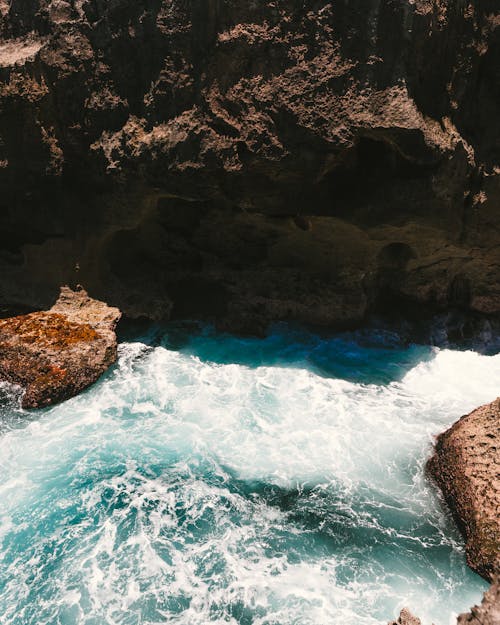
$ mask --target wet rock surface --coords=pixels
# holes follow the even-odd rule
[[[489,404],[481,407],[463,417],[437,439],[434,454],[428,462],[428,470],[439,486],[452,513],[466,541],[467,561],[470,567],[492,583],[480,606],[473,607],[470,612],[459,616],[457,625],[498,625],[500,620],[500,398]]]
[[[498,573],[494,578],[490,589],[486,592],[481,605],[473,607],[470,612],[459,616],[457,625],[498,625],[500,622],[500,576]]]
[[[428,470],[439,486],[466,540],[467,561],[470,567],[490,581],[495,573],[500,570],[500,398],[490,404],[482,407],[463,417],[446,432],[438,437],[434,454],[428,464]]]
[[[61,401],[75,395],[96,381],[117,358],[117,343],[114,328],[120,317],[119,310],[89,297],[84,290],[73,291],[63,286],[59,299],[49,311],[36,313],[0,320],[0,379],[21,386],[25,391],[22,400],[23,408],[38,408]]]
[[[175,2],[171,0],[102,2],[98,0],[14,0],[0,5],[0,308],[48,308],[62,283],[84,284],[91,294],[120,307],[127,316],[155,318],[215,318],[228,330],[258,332],[271,321],[285,319],[341,328],[357,324],[374,310],[458,309],[488,316],[500,313],[499,182],[498,52],[500,47],[498,2],[335,0],[330,2],[218,0]]]
[[[500,397],[490,404],[483,406],[464,416],[449,429],[437,438],[434,453],[427,465],[428,472],[440,488],[449,507],[466,541],[467,565],[492,583],[480,606],[474,606],[469,612],[458,616],[457,625],[500,625],[500,407]],[[420,625],[420,620],[404,608],[398,620],[388,625]]]
[[[420,619],[412,615],[410,611],[405,607],[401,612],[399,617],[396,621],[392,621],[387,624],[389,625],[422,625]]]

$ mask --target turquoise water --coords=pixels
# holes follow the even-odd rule
[[[14,391],[3,385],[0,400],[0,624],[5,625],[137,625],[168,623],[187,625],[223,624],[260,625],[370,625],[384,623],[406,605],[422,617],[424,624],[449,625],[455,615],[479,601],[486,584],[466,567],[462,541],[422,471],[434,437],[465,412],[497,397],[500,357],[400,344],[390,332],[326,337],[282,327],[265,339],[242,339],[218,335],[210,329],[186,331],[157,327],[141,338],[130,338],[120,346],[120,361],[94,388],[59,406],[32,414],[21,411]]]

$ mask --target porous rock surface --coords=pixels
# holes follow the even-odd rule
[[[438,485],[466,541],[467,564],[492,584],[485,594],[481,605],[473,607],[471,611],[458,617],[457,625],[500,625],[500,397],[490,404],[483,406],[464,416],[445,432],[438,436],[433,454],[427,465],[428,472]],[[404,609],[398,620],[388,625],[420,625],[420,620]]]
[[[399,617],[398,617],[397,621],[392,621],[387,624],[389,625],[422,625],[420,619],[416,617],[405,607],[401,612]]]
[[[428,470],[439,486],[466,540],[467,561],[470,567],[492,583],[480,606],[473,607],[470,612],[459,616],[457,625],[500,625],[500,398],[489,404],[481,407],[463,417],[437,439],[434,453],[428,463]]]
[[[491,585],[489,590],[485,594],[481,605],[473,607],[470,612],[459,616],[457,625],[500,625],[500,575],[496,574]]]
[[[469,566],[485,578],[491,581],[495,573],[500,572],[500,398],[489,404],[481,407],[463,417],[437,439],[434,454],[428,464],[429,471],[438,484],[466,540],[467,561]]]
[[[266,0],[0,0],[0,310],[22,305],[46,309],[62,283],[80,284],[133,317],[215,317],[232,329],[258,330],[272,320],[288,319],[331,326],[354,325],[378,307],[458,307],[478,315],[500,313],[500,216],[499,97],[500,14],[497,0]]]
[[[470,612],[459,615],[457,621],[457,625],[500,625],[500,575],[496,574],[489,589],[484,595],[481,605],[472,607]],[[392,621],[387,625],[422,625],[421,620],[413,615],[409,610],[405,608],[401,612],[397,621]]]
[[[36,408],[46,406],[73,396],[96,381],[117,358],[117,343],[114,329],[121,312],[89,297],[83,289],[76,291],[63,287],[56,303],[50,310],[0,320],[0,379],[24,387],[22,405],[26,408]]]

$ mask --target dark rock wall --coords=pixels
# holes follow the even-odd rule
[[[215,316],[231,329],[257,330],[273,319],[290,319],[332,326],[356,324],[374,309],[458,308],[488,314],[500,313],[500,115],[500,16],[497,0],[317,0],[203,0],[0,0],[0,306],[48,306],[62,283],[81,284],[132,316]]]

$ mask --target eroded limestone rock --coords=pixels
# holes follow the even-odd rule
[[[399,617],[396,621],[392,621],[387,625],[421,625],[421,620],[413,615],[406,607],[401,612]]]
[[[428,470],[439,486],[466,540],[467,561],[470,567],[492,583],[491,588],[485,593],[482,605],[473,607],[470,612],[459,616],[457,625],[500,625],[500,397],[489,404],[481,407],[463,417],[437,439],[434,454],[428,462]]]
[[[279,319],[342,327],[357,324],[382,304],[388,309],[458,308],[475,314],[500,315],[500,220],[499,91],[497,73],[500,33],[497,0],[461,2],[454,0],[335,0],[305,1],[191,0],[182,1],[0,0],[0,309],[20,305],[38,309],[49,307],[60,284],[81,282],[129,316],[215,318],[233,330],[254,330]]]
[[[470,612],[459,616],[457,625],[500,625],[500,575],[496,574],[490,588],[485,594],[481,605],[473,607]]]
[[[57,303],[49,310],[0,320],[0,379],[19,385],[25,389],[22,402],[24,408],[38,408],[58,402],[73,396],[97,380],[117,358],[117,345],[115,327],[121,315],[120,311],[92,298],[82,289],[75,291],[63,286]]]
[[[448,504],[466,540],[467,561],[470,567],[489,581],[500,568],[500,398],[490,404],[480,407],[462,418],[447,431],[438,437],[434,454],[428,464],[429,471],[441,489]]]

